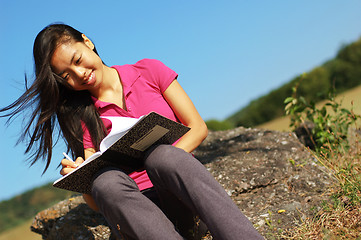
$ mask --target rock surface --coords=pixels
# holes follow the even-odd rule
[[[194,153],[197,157],[223,186],[242,212],[246,215],[265,238],[270,239],[278,238],[277,234],[282,231],[294,227],[304,219],[311,216],[321,205],[321,201],[327,200],[327,189],[332,183],[332,179],[309,151],[301,144],[293,133],[270,131],[262,129],[253,129],[240,127],[235,129],[224,131],[210,132],[208,137]],[[48,209],[37,214],[31,227],[32,231],[39,233],[47,240],[64,239],[115,239],[102,216],[88,208],[80,196],[60,202]]]

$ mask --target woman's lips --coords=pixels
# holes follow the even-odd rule
[[[87,85],[92,85],[95,81],[96,77],[95,79],[95,74],[93,70],[91,73],[92,74],[90,74],[88,79],[82,84]]]

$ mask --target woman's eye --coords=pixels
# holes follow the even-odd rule
[[[81,55],[76,61],[76,64],[79,64],[81,59]]]

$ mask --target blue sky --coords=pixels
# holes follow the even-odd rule
[[[55,22],[63,22],[72,26],[83,32],[93,40],[104,62],[109,65],[118,65],[132,63],[143,58],[154,58],[162,61],[178,73],[180,82],[195,104],[203,118],[207,120],[214,118],[221,120],[229,116],[253,100],[288,81],[297,75],[307,71],[333,57],[341,46],[361,38],[361,1],[356,0],[338,1],[334,0],[272,1],[226,1],[201,0],[185,1],[151,1],[147,0],[129,1],[114,0],[94,1],[10,1],[0,0],[0,102],[3,107],[13,102],[24,91],[24,73],[33,78],[32,46],[37,33],[48,24]],[[61,152],[66,148],[61,144],[54,149],[53,163],[45,174],[41,176],[44,164],[40,162],[29,168],[25,161],[25,143],[15,145],[23,127],[22,120],[23,116],[19,116],[10,126],[5,127],[5,119],[0,119],[0,144],[2,166],[0,170],[0,200],[7,199],[24,191],[54,180],[60,176],[57,166],[62,157]]]

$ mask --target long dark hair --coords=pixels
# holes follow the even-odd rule
[[[75,29],[65,24],[51,24],[39,32],[34,42],[33,51],[36,78],[28,88],[28,79],[25,75],[25,85],[26,89],[23,95],[18,98],[15,102],[4,108],[0,109],[1,117],[9,117],[8,122],[15,116],[27,109],[31,109],[31,115],[24,131],[18,141],[23,141],[29,137],[29,141],[25,153],[31,153],[29,160],[32,165],[40,159],[46,159],[46,164],[44,172],[48,169],[51,161],[52,149],[59,137],[63,137],[73,157],[80,156],[84,157],[83,138],[83,132],[82,121],[89,130],[93,143],[97,151],[101,140],[104,138],[105,134],[104,126],[97,111],[94,106],[89,91],[75,91],[70,88],[64,80],[53,72],[50,63],[50,61],[56,48],[60,45],[70,41],[79,42],[83,42],[82,33]],[[96,49],[94,48],[95,53],[97,53]],[[57,137],[54,142],[55,135]]]

